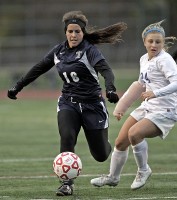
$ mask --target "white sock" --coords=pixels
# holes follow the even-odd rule
[[[114,150],[111,157],[110,169],[110,173],[109,176],[111,176],[114,180],[118,180],[119,182],[120,178],[120,175],[122,171],[124,165],[127,160],[129,151],[130,150],[122,151],[117,150],[114,146]]]
[[[141,171],[146,171],[148,168],[148,163],[147,165],[148,157],[148,145],[146,141],[147,140],[143,140],[143,141],[134,146],[132,146],[133,151],[135,160],[138,167],[138,170]]]

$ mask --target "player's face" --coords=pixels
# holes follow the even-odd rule
[[[161,33],[153,32],[148,34],[147,35],[144,41],[144,45],[146,48],[149,58],[150,59],[151,59],[159,54],[162,49],[164,46],[164,38]]]
[[[84,35],[82,30],[81,27],[77,24],[70,24],[67,26],[66,35],[70,49],[71,48],[78,46],[81,43],[83,39],[83,35]]]

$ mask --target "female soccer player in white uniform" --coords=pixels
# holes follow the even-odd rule
[[[146,182],[152,173],[152,171],[148,163],[148,145],[145,138],[153,138],[159,136],[163,139],[166,137],[177,121],[177,67],[175,62],[171,55],[165,51],[169,48],[169,45],[177,38],[171,37],[165,37],[165,32],[161,24],[163,21],[152,24],[145,28],[142,34],[144,45],[147,51],[147,53],[140,58],[140,71],[139,80],[133,83],[119,101],[116,106],[113,115],[119,120],[134,101],[141,97],[143,100],[142,104],[132,112],[123,125],[115,141],[115,146],[112,154],[110,166],[110,173],[106,176],[92,179],[90,184],[101,187],[105,185],[116,186],[120,180],[120,175],[124,165],[128,157],[129,146],[131,145],[138,169],[137,174],[131,186],[132,190],[138,189],[145,185]]]

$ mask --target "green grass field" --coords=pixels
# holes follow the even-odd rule
[[[6,200],[21,199],[35,200],[39,199],[48,200],[54,199],[75,200],[128,200],[173,199],[177,199],[177,147],[176,143],[177,139],[177,126],[172,130],[167,139],[163,141],[159,138],[149,139],[149,163],[154,173],[146,185],[146,186],[136,191],[131,191],[130,186],[135,176],[137,168],[131,150],[130,151],[128,161],[124,168],[120,183],[117,187],[112,187],[96,188],[90,185],[90,179],[99,175],[108,173],[110,158],[103,163],[96,162],[90,155],[83,132],[81,131],[78,139],[78,143],[76,148],[76,152],[81,158],[83,165],[83,169],[80,177],[75,180],[75,184],[74,195],[69,197],[59,197],[55,196],[55,191],[59,184],[57,177],[53,174],[52,166],[53,160],[59,152],[59,140],[56,117],[56,104],[57,100],[29,100],[21,99],[14,101],[8,99],[0,100],[0,190],[0,199]],[[127,116],[125,116],[120,123],[111,115],[115,105],[107,103],[108,109],[110,113],[110,126],[109,133],[110,141],[113,147],[115,137],[120,127]]]

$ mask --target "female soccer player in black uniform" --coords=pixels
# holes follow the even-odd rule
[[[128,27],[123,22],[112,25],[103,29],[87,31],[86,28],[88,21],[85,15],[80,11],[71,11],[63,15],[63,20],[65,27],[65,32],[67,40],[57,45],[38,63],[23,77],[17,82],[15,86],[8,90],[8,97],[12,99],[17,99],[16,95],[26,86],[43,74],[49,70],[54,66],[57,68],[59,75],[64,82],[61,96],[59,97],[57,110],[58,112],[58,123],[60,138],[60,152],[68,151],[73,152],[77,142],[77,138],[81,128],[83,128],[89,147],[91,153],[95,160],[102,162],[107,159],[111,151],[111,146],[108,140],[108,114],[102,94],[102,90],[99,83],[98,74],[99,73],[105,78],[106,96],[111,103],[115,103],[119,100],[114,83],[114,76],[111,69],[100,52],[94,44],[107,43],[115,43],[121,41],[121,34]],[[56,194],[60,196],[72,195],[73,191],[73,180],[64,181],[60,187],[57,190]]]

